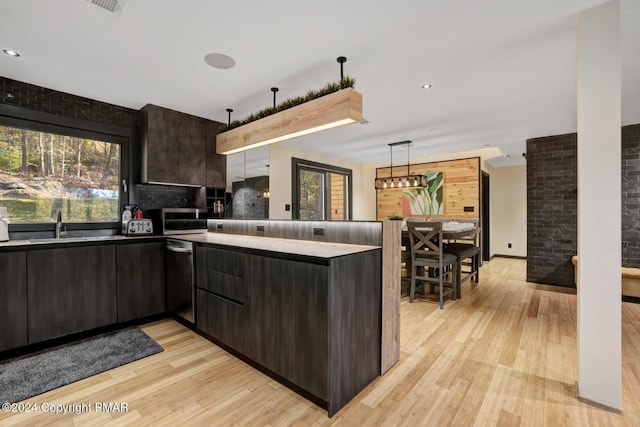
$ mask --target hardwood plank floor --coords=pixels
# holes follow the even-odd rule
[[[525,283],[526,262],[522,260],[496,258],[482,266],[481,284],[463,284],[463,299],[446,303],[443,311],[420,295],[412,305],[403,295],[401,311],[401,359],[386,375],[377,379],[330,420],[323,410],[225,352],[175,321],[164,320],[146,325],[142,328],[165,348],[164,352],[30,399],[31,403],[57,405],[89,403],[94,410],[77,414],[27,413],[14,414],[0,413],[0,425],[53,425],[57,426],[96,425],[165,425],[198,426],[255,425],[438,426],[452,425],[467,426],[640,426],[640,305],[622,302],[623,374],[623,417],[583,403],[576,399],[576,296],[568,290]],[[95,410],[96,402],[123,402],[128,404],[128,412],[101,412]]]

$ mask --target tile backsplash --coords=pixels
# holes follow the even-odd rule
[[[143,211],[151,209],[172,208],[197,207],[198,194],[201,188],[164,185],[142,184],[136,185],[137,203]]]

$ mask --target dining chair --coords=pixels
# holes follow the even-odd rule
[[[461,298],[462,293],[461,291],[462,283],[469,280],[479,283],[480,252],[480,248],[478,243],[478,239],[480,230],[478,226],[478,219],[461,219],[455,221],[459,223],[469,223],[475,227],[465,236],[446,243],[444,246],[444,252],[456,256],[456,261],[458,274],[456,277],[456,294],[457,298]],[[470,269],[465,270],[465,266]]]
[[[407,227],[411,256],[411,276],[409,301],[413,302],[415,294],[416,282],[420,281],[424,284],[426,293],[426,285],[430,284],[431,294],[437,284],[438,289],[439,303],[441,310],[444,305],[444,295],[451,295],[452,300],[456,300],[457,268],[457,256],[443,252],[444,246],[441,222],[421,221],[407,221]],[[445,276],[451,276],[450,282],[445,282]]]

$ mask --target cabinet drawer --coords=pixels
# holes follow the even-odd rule
[[[197,247],[196,252],[196,267],[199,269],[204,269],[234,276],[239,277],[244,277],[244,263],[245,255],[241,253],[228,250],[222,250],[206,247]]]
[[[196,279],[197,287],[204,289],[210,292],[239,303],[244,304],[246,300],[246,290],[243,278],[234,276],[227,274],[209,270],[198,268]]]
[[[197,311],[197,315],[196,324],[197,328],[203,331],[212,337],[240,352],[244,351],[245,331],[245,308],[244,306],[222,298],[201,289],[196,289]]]

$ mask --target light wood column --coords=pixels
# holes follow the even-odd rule
[[[401,292],[400,288],[401,272],[401,221],[397,221],[385,219],[383,223],[382,234],[382,324],[381,347],[381,374],[383,374],[393,366],[399,360],[400,354],[400,302]]]
[[[578,158],[578,297],[577,317],[578,397],[604,405],[618,411],[622,411],[621,306],[621,70],[620,59],[620,2],[615,0],[587,10],[578,15],[577,38],[577,102]]]

